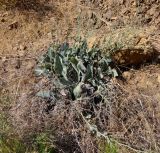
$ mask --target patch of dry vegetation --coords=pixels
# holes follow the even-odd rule
[[[158,7],[160,6],[158,1],[150,0],[145,3],[141,2],[136,6],[136,1],[110,1],[80,1],[76,4],[74,0],[66,1],[56,1],[53,7],[46,5],[45,1],[33,0],[0,0],[0,7],[7,9],[11,9],[16,8],[17,11],[40,12],[40,16],[48,14],[44,12],[51,12],[52,16],[46,16],[45,24],[41,21],[35,21],[30,18],[31,24],[20,20],[17,22],[22,22],[18,28],[2,31],[4,41],[2,41],[2,54],[6,48],[6,55],[0,54],[0,126],[0,134],[6,133],[7,138],[11,136],[10,133],[18,135],[18,140],[22,139],[23,144],[35,151],[39,146],[46,150],[52,148],[57,148],[53,151],[71,153],[75,152],[115,153],[156,152],[160,152],[160,139],[159,135],[160,131],[159,104],[159,81],[153,81],[159,79],[159,67],[147,67],[146,73],[142,73],[143,69],[136,71],[132,70],[123,74],[124,81],[117,79],[110,79],[107,92],[106,90],[107,99],[107,103],[90,103],[88,98],[74,101],[69,100],[62,96],[62,99],[57,100],[56,104],[50,103],[50,99],[42,99],[35,96],[40,89],[52,89],[51,84],[49,79],[43,77],[37,78],[33,75],[33,71],[38,55],[42,54],[48,45],[52,42],[68,40],[72,42],[69,38],[79,34],[85,35],[89,34],[91,38],[91,46],[105,35],[106,36],[105,43],[101,44],[103,48],[115,51],[123,49],[123,47],[135,49],[137,43],[141,42],[138,47],[144,51],[147,45],[145,36],[140,34],[145,29],[138,27],[144,25],[156,27],[146,27],[153,30],[152,34],[157,34],[154,30],[158,28],[159,24]],[[28,48],[23,51],[23,47],[19,47],[14,53],[13,47],[7,47],[12,44],[14,48],[18,40]],[[6,27],[10,22],[7,17],[2,15],[2,27]],[[18,13],[17,17],[10,16],[17,21],[20,17]],[[85,112],[90,114],[92,118],[84,116]],[[8,127],[14,128],[14,132],[9,130],[7,131]],[[132,27],[126,29],[126,24]],[[97,36],[93,38],[92,32]],[[158,44],[156,50],[160,50]],[[149,9],[151,5],[154,9]],[[19,54],[22,50],[23,55]],[[10,39],[10,36],[16,40]],[[42,150],[37,151],[42,153]],[[124,56],[129,54],[123,54]]]

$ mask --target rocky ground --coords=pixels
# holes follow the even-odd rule
[[[36,78],[33,72],[38,58],[44,53],[50,44],[57,42],[62,42],[66,40],[71,42],[75,36],[81,36],[87,38],[90,48],[94,43],[99,43],[104,49],[113,48],[117,51],[111,55],[122,73],[123,79],[114,79],[113,81],[119,86],[124,89],[124,94],[120,95],[121,102],[119,105],[119,112],[113,114],[119,119],[114,124],[113,128],[109,131],[113,137],[131,147],[136,148],[128,152],[135,152],[142,149],[151,150],[158,153],[160,148],[160,85],[160,0],[154,0],[143,1],[137,0],[105,0],[92,0],[86,1],[80,0],[58,1],[54,2],[49,0],[47,1],[38,1],[34,4],[24,1],[25,5],[19,5],[15,8],[3,9],[0,10],[0,97],[0,111],[9,113],[13,125],[21,137],[26,132],[33,130],[41,131],[42,128],[37,117],[41,118],[40,108],[37,116],[35,112],[37,107],[43,107],[39,104],[34,103],[34,97],[36,90],[35,84],[45,84],[45,80]],[[125,152],[125,144],[119,152]],[[26,115],[30,112],[33,116],[29,118]],[[5,100],[7,96],[10,100],[9,101]]]

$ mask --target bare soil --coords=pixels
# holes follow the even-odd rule
[[[34,96],[37,91],[36,83],[39,89],[47,80],[40,78],[35,78],[34,71],[38,58],[45,53],[49,45],[53,43],[67,41],[72,42],[72,38],[79,35],[87,37],[88,42],[91,46],[96,42],[101,41],[109,35],[117,36],[118,40],[122,38],[122,43],[126,43],[127,38],[135,38],[134,42],[140,39],[143,43],[141,44],[143,52],[148,42],[156,55],[155,60],[151,59],[149,65],[144,63],[146,56],[136,57],[140,65],[139,69],[126,68],[122,75],[125,81],[113,79],[124,91],[120,96],[119,108],[114,115],[118,118],[109,132],[116,139],[138,150],[144,149],[153,150],[158,153],[160,148],[160,67],[158,59],[160,52],[159,42],[160,42],[160,0],[136,1],[132,0],[124,1],[126,0],[102,1],[98,0],[80,1],[73,0],[65,1],[61,0],[54,2],[49,0],[48,2],[35,3],[33,8],[30,3],[7,10],[0,10],[0,96],[8,94],[11,102],[9,105],[4,104],[0,104],[0,110],[5,111],[9,111],[15,129],[21,135],[25,135],[24,133],[29,130],[38,131],[42,131],[42,126],[38,126],[42,123],[43,114],[40,108],[43,109],[44,105],[40,103],[34,103]],[[127,59],[126,61],[134,67],[135,62],[131,62]],[[126,67],[125,62],[120,62],[121,66]],[[32,118],[28,118],[29,113],[33,114]],[[131,32],[124,33],[129,28]],[[129,59],[132,59],[132,54],[129,54]],[[120,55],[121,60],[124,58]],[[39,108],[37,113],[36,108]],[[45,128],[45,121],[43,125]]]

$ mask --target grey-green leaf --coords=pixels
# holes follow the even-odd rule
[[[54,62],[55,66],[54,64],[55,68],[55,72],[58,74],[62,74],[63,68],[62,61],[61,57],[57,54],[56,53],[55,60],[55,64]]]
[[[50,98],[51,96],[51,94],[49,90],[45,91],[40,91],[36,94],[38,97],[45,98]]]
[[[118,75],[118,74],[116,69],[112,69],[112,71],[113,77],[117,77]]]
[[[55,55],[54,51],[52,47],[51,46],[48,50],[48,55],[50,59],[50,63],[51,62],[54,60],[55,56]]]
[[[35,70],[35,74],[36,76],[40,76],[45,73],[45,69],[43,69],[39,67],[38,66]]]
[[[81,86],[84,84],[81,82],[74,88],[73,93],[75,97],[76,98],[80,98],[81,96],[82,90]]]
[[[77,68],[83,73],[87,72],[86,71],[86,68],[81,60],[80,60],[77,65]]]
[[[85,81],[86,81],[93,78],[93,66],[92,65],[88,65],[87,68],[85,77]]]

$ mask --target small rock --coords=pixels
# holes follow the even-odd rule
[[[26,50],[27,48],[28,47],[24,45],[20,45],[19,49],[20,47],[20,50]]]
[[[2,57],[2,62],[5,62],[6,61],[6,57]]]
[[[111,21],[116,20],[118,18],[116,17],[111,17]]]
[[[130,80],[132,76],[131,72],[127,71],[122,74],[122,75],[126,80]]]
[[[46,35],[48,35],[48,37],[52,38],[52,32],[50,32]]]
[[[154,13],[157,12],[155,7],[152,7],[151,9],[147,11],[147,14],[152,15],[156,14]]]
[[[17,51],[19,49],[16,45],[14,48],[13,46],[13,51]]]

